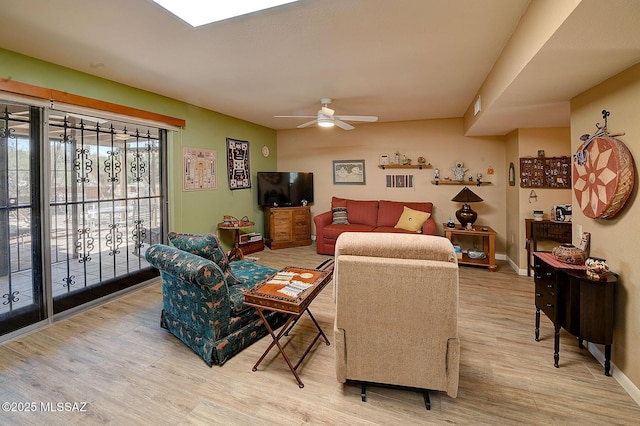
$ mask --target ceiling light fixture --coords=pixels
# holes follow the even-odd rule
[[[235,0],[219,1],[185,0],[152,0],[156,3],[192,26],[196,27],[207,24],[279,6],[297,1],[298,0],[247,0],[239,1]]]
[[[336,124],[334,122],[331,118],[325,117],[318,117],[317,122],[319,127],[325,127],[327,128],[332,127]]]

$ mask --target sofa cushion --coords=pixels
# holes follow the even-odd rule
[[[168,232],[168,238],[172,245],[180,250],[186,251],[215,262],[220,268],[224,275],[224,279],[227,285],[235,285],[241,282],[237,279],[229,269],[229,261],[227,256],[221,245],[217,236],[213,234],[197,234]]]
[[[244,293],[257,285],[257,284],[275,274],[277,270],[258,263],[246,260],[230,262],[229,268],[231,272],[241,280],[240,284],[229,287],[230,308],[233,316],[239,314],[249,307],[244,304]]]
[[[390,233],[410,233],[406,230],[394,227],[376,227],[373,232]]]
[[[337,207],[332,209],[332,224],[338,224],[345,225],[349,224],[347,214],[347,208],[345,207]]]
[[[433,204],[429,202],[401,202],[380,200],[379,205],[378,219],[377,226],[380,227],[394,227],[397,223],[404,210],[405,206],[415,210],[432,213]]]
[[[422,211],[412,209],[405,206],[403,213],[400,217],[397,223],[394,227],[400,229],[418,233],[421,231],[423,225],[430,216],[430,214]]]
[[[336,240],[341,233],[346,232],[372,232],[375,227],[369,225],[355,224],[350,224],[348,225],[329,225],[325,226],[323,235],[323,239],[327,240]]]
[[[378,201],[347,200],[347,216],[350,224],[358,224],[367,225],[373,227],[377,227],[378,205]]]
[[[332,200],[331,205],[332,209],[338,207],[347,207],[347,199],[336,197],[332,197]]]

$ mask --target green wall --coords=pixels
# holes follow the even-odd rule
[[[246,215],[256,223],[255,231],[263,232],[263,218],[261,209],[257,205],[257,191],[256,172],[276,170],[277,147],[275,130],[244,121],[179,101],[74,70],[5,50],[0,49],[0,78],[12,80],[132,107],[186,120],[185,128],[169,134],[169,229],[174,231],[200,233],[217,232],[217,223],[221,221],[224,215],[231,215],[239,218]],[[213,190],[186,192],[182,191],[182,147],[217,150],[217,189]],[[250,160],[252,188],[232,191],[228,187],[226,160],[226,137],[250,141]],[[265,145],[269,147],[271,154],[267,159],[261,155],[261,148]],[[223,241],[228,247],[231,243],[231,235],[221,234]]]

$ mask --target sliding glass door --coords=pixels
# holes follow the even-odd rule
[[[40,167],[39,143],[42,139],[42,109],[25,105],[5,103],[0,102],[1,113],[0,118],[0,293],[1,297],[0,312],[0,335],[4,334],[46,319],[45,288],[42,276],[41,248]]]
[[[5,102],[0,102],[0,277],[0,336],[46,319],[51,316],[127,288],[156,276],[158,272],[145,261],[144,254],[150,245],[162,241],[166,222],[166,158],[166,130],[78,113]]]

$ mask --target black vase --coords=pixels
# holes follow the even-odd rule
[[[456,211],[456,217],[462,226],[465,227],[469,224],[473,224],[477,218],[477,213],[470,208],[469,204],[465,203],[462,208]]]

